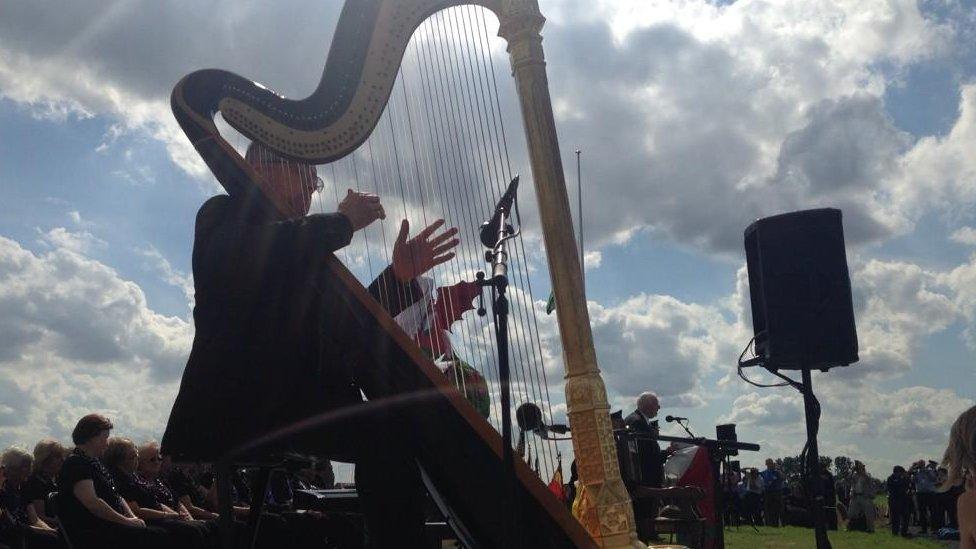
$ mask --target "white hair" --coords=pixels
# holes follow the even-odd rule
[[[639,395],[637,402],[637,408],[643,413],[647,406],[652,402],[659,404],[659,398],[655,393],[651,392],[644,392]]]

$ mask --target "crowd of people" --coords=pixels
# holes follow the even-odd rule
[[[837,480],[826,466],[820,468],[821,489],[824,496],[825,519],[828,529],[837,529],[840,523],[846,523],[846,529],[874,532],[876,522],[886,518],[892,535],[907,537],[930,536],[946,539],[959,539],[958,499],[966,490],[964,477],[950,478],[949,469],[932,460],[920,460],[907,467],[895,465],[891,475],[883,482],[868,474],[863,463],[855,461],[852,473]],[[814,525],[801,476],[788,477],[782,470],[782,461],[766,459],[764,471],[753,468],[726,471],[724,481],[726,508],[725,522],[729,525],[762,525],[776,527],[789,525],[809,527]],[[886,499],[876,497],[886,494]]]
[[[153,440],[138,445],[127,438],[109,436],[113,426],[108,418],[93,413],[80,419],[72,433],[73,446],[70,450],[59,441],[48,439],[37,442],[32,453],[17,447],[7,448],[0,456],[0,549],[141,547],[156,548],[172,547],[202,549],[218,546],[216,476],[207,466],[173,465]],[[356,533],[315,511],[297,510],[295,491],[333,488],[334,478],[330,461],[306,462],[290,470],[274,472],[266,496],[259,544],[269,547],[329,546],[330,539],[342,534],[356,538]],[[235,531],[241,533],[252,502],[252,483],[247,470],[237,471],[232,490]]]

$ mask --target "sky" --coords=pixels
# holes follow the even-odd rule
[[[820,453],[863,459],[879,477],[894,464],[941,456],[952,420],[976,400],[976,4],[971,0],[742,0],[734,2],[621,0],[541,0],[548,75],[568,185],[575,190],[574,150],[581,149],[587,298],[597,354],[612,408],[630,412],[640,391],[656,391],[664,414],[688,416],[692,430],[711,437],[717,423],[736,422],[740,439],[761,444],[762,452],[740,456],[745,465],[799,452],[805,439],[801,398],[792,388],[758,389],[736,377],[735,361],[752,334],[742,230],[757,218],[801,209],[842,208],[861,361],[812,377],[823,406]],[[197,68],[220,67],[268,83],[288,97],[307,96],[321,74],[340,6],[338,1],[212,1],[205,18],[198,2],[100,1],[69,3],[0,0],[0,271],[0,446],[31,446],[43,436],[67,440],[76,420],[92,410],[109,414],[121,434],[139,440],[161,437],[193,338],[191,250],[195,210],[220,189],[183,135],[169,110],[169,94],[177,79]],[[555,416],[565,417],[558,332],[543,310],[550,286],[543,261],[528,256]],[[532,205],[527,202],[526,241],[539,242]],[[496,67],[508,68],[504,50],[492,49]],[[760,372],[748,372],[760,382],[774,380]]]

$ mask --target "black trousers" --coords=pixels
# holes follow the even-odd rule
[[[161,528],[167,532],[171,538],[174,547],[184,547],[188,549],[204,549],[217,546],[217,530],[209,523],[198,521],[185,521],[177,519],[162,519],[149,521],[149,525]]]
[[[156,526],[136,527],[100,520],[97,529],[69,529],[68,534],[75,549],[137,548],[156,549],[163,549],[174,546],[173,539],[165,529]]]
[[[909,519],[911,503],[908,497],[895,497],[897,498],[888,497],[891,530],[893,535],[905,535],[908,533]]]

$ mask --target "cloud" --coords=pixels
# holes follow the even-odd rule
[[[15,442],[30,446],[41,436],[54,436],[66,442],[77,418],[93,411],[103,411],[112,416],[119,434],[144,438],[159,437],[176,391],[177,383],[189,351],[193,330],[188,321],[158,314],[150,309],[138,284],[122,279],[113,269],[84,255],[70,238],[47,240],[51,250],[39,254],[29,251],[14,240],[0,236],[0,391],[4,403],[0,408],[0,444]]]
[[[926,18],[914,1],[876,0],[869,2],[738,2],[724,7],[705,2],[601,2],[580,10],[580,4],[555,0],[543,3],[550,84],[564,142],[582,144],[590,173],[599,174],[601,197],[588,212],[588,232],[594,245],[623,241],[645,228],[695,247],[726,252],[737,249],[740,229],[758,216],[826,204],[844,206],[851,242],[874,239],[908,227],[919,213],[907,199],[888,205],[884,183],[895,165],[915,166],[905,181],[926,182],[933,171],[946,170],[946,155],[918,150],[912,160],[902,154],[909,143],[884,114],[881,99],[888,78],[882,67],[902,67],[946,54],[953,36],[952,25]],[[176,165],[198,178],[209,179],[208,172],[171,118],[166,99],[175,81],[196,67],[217,66],[259,79],[289,97],[304,97],[318,80],[339,6],[328,3],[242,4],[224,0],[212,6],[222,23],[198,17],[192,5],[145,2],[68,7],[51,12],[31,3],[8,7],[0,28],[0,93],[56,117],[106,115],[117,120],[99,148],[111,147],[119,134],[140,130],[165,143]],[[507,66],[504,51],[495,49],[497,67]]]
[[[149,246],[148,248],[135,250],[147,259],[149,267],[157,272],[164,282],[181,290],[188,301],[188,308],[192,311],[195,301],[195,290],[192,275],[183,272],[174,268],[168,260],[155,247]]]
[[[96,248],[104,248],[108,245],[105,241],[96,237],[87,231],[72,232],[62,227],[57,227],[41,233],[40,229],[36,229],[41,235],[40,242],[50,247],[66,250],[80,254],[87,254]]]
[[[605,306],[593,301],[589,302],[590,316],[598,362],[609,392],[631,404],[640,392],[651,390],[674,405],[693,406],[703,404],[701,382],[705,375],[725,364],[734,353],[734,340],[737,334],[736,327],[728,322],[720,309],[681,301],[669,296],[638,294],[615,306]]]
[[[966,226],[956,230],[950,236],[950,240],[957,243],[972,246],[976,246],[976,228]]]
[[[86,257],[74,249],[57,246],[51,251],[37,255],[25,249],[15,241],[0,236],[0,316],[6,326],[3,334],[12,334],[4,346],[0,360],[16,370],[42,357],[63,365],[96,370],[104,366],[127,367],[136,370],[149,369],[159,380],[172,380],[182,372],[192,337],[192,326],[182,319],[157,314],[148,307],[144,293],[135,283],[121,279],[113,269]]]

